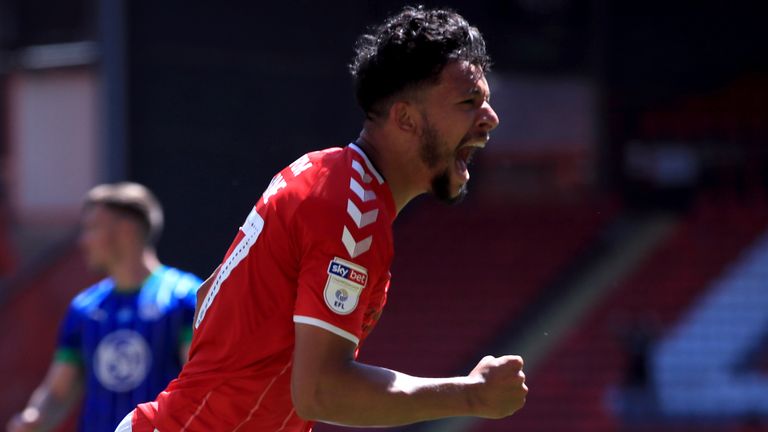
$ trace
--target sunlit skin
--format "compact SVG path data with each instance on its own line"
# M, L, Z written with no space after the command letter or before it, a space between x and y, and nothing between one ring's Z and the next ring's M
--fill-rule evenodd
M486 79L481 69L466 62L451 62L442 70L437 83L407 94L393 102L386 117L366 121L358 143L368 154L387 180L399 211L412 199L421 194L431 192L443 201L454 201L462 196L469 178L467 166L475 151L484 147L490 136L490 132L498 126L500 120L490 104L490 90Z
M119 261L119 254L117 245L119 234L119 225L121 221L115 213L102 206L93 206L83 211L79 240L79 244L87 264L91 270L106 273Z
M136 220L113 210L103 205L93 205L83 210L79 243L87 264L92 270L111 275L115 281L119 290L137 289L143 281L159 264L154 249L146 244L145 235L141 226Z

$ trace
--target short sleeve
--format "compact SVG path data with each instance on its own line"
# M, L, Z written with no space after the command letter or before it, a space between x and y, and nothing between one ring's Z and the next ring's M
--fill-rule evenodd
M70 305L66 315L60 326L59 331L56 350L54 356L54 361L76 364L81 364L83 360L82 357L82 324L83 320L81 312Z
M317 209L311 212L315 216L307 221L303 230L302 249L294 317L294 322L318 326L358 345L362 336L366 312L377 281L389 271L390 228L383 222L371 224L362 229L344 221L345 213L324 211ZM323 218L322 215L338 216Z

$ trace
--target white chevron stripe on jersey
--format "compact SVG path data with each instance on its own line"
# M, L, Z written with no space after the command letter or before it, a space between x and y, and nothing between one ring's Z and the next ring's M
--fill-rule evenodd
M372 178L365 170L361 164L357 161L356 160L352 160L352 167L360 176L364 183L366 183L366 184L371 182Z
M342 242L347 250L351 258L355 258L360 255L366 252L370 249L372 242L372 235L370 235L364 239L359 242L357 242L349 231L348 227L344 225L342 236Z
M352 143L348 145L361 156L365 162L368 169L374 176L377 180L379 184L384 184L384 179L378 172L370 161L365 153L356 145L356 144Z
M362 213L359 208L355 205L351 199L348 199L347 212L356 224L358 228L362 228L377 220L378 213L378 209L374 209L365 213Z
M366 202L376 198L376 194L373 191L364 189L362 185L353 178L350 178L350 189L364 202Z

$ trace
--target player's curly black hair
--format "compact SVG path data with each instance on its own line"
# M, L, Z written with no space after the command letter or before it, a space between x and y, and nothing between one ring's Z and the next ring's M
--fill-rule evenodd
M436 82L443 68L451 61L467 61L487 72L490 66L490 59L486 52L485 42L478 29L472 26L458 13L447 9L426 9L422 6L414 7L408 6L398 13L390 17L381 25L371 29L371 33L362 35L355 45L355 56L349 68L354 78L357 101L369 120L385 114L392 101L392 97L422 84Z

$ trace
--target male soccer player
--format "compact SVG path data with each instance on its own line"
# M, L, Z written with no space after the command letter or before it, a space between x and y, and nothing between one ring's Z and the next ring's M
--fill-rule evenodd
M196 276L161 264L156 255L154 246L163 225L162 210L157 200L145 187L134 183L98 185L87 194L83 208L80 241L88 266L110 276L77 295L72 302L62 326L53 361L43 382L34 392L26 408L8 423L8 432L52 430L62 421L84 392L84 401L79 431L110 431L138 403L155 397L179 372L188 352L195 304L195 292L201 281Z
M358 41L352 72L356 81L357 98L366 116L363 131L355 144L306 154L277 174L247 217L218 270L201 286L189 364L155 401L140 405L122 421L119 431L310 431L313 420L353 426L391 426L450 416L469 415L494 418L510 415L522 406L527 392L521 357L485 357L467 376L441 379L416 377L356 362L357 348L376 323L386 300L393 252L391 225L397 213L413 198L427 191L448 202L463 197L469 176L467 166L475 151L483 147L499 121L489 102L489 89L484 75L489 63L482 35L455 12L407 7Z

